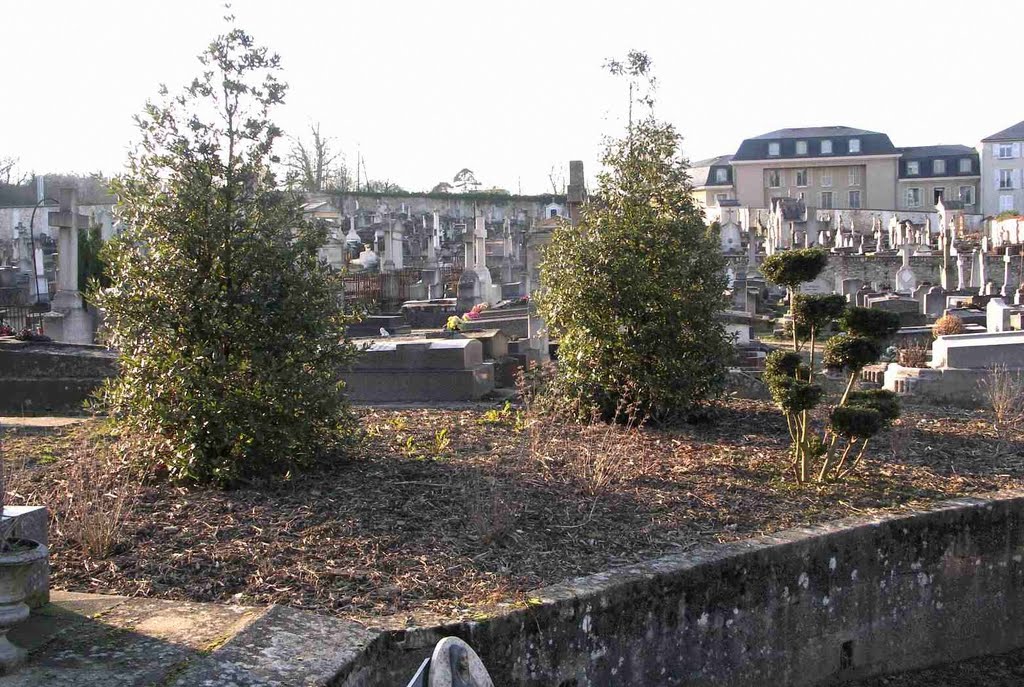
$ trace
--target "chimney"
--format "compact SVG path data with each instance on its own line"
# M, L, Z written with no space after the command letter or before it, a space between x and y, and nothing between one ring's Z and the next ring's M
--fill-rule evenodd
M570 172L569 183L567 189L567 201L571 225L577 225L580 218L580 210L582 205L585 200L584 174L583 161L570 161Z

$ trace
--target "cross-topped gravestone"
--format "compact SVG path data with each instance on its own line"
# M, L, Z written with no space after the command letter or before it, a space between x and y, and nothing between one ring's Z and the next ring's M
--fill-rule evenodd
M57 291L52 302L53 311L44 325L47 334L56 340L71 343L92 343L93 335L91 317L84 311L82 297L78 289L78 229L89 229L89 218L78 213L76 188L63 188L58 191L59 211L49 213L48 226L58 229L58 260Z
M908 244L904 244L901 248L902 258L903 262L896 274L896 288L898 292L905 293L912 293L917 285L916 277L909 264L912 247Z

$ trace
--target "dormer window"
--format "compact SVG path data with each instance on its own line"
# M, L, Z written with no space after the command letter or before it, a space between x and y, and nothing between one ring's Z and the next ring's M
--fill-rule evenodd
M932 173L935 175L945 174L946 170L945 160L941 159L937 159L933 161L933 168Z
M920 173L919 168L919 161L906 161L906 172L908 176L914 175L918 175Z
M728 180L728 170L724 168L719 168L715 170L715 181L718 183L726 183Z
M832 154L833 150L831 140L826 139L820 142L820 153L823 155L827 155Z
M807 141L798 140L796 143L796 155L806 155L808 151Z
M972 170L971 158L963 158L959 160L959 169L960 173L970 173Z
M768 155L771 156L776 157L780 155L780 144L777 142L770 142L768 148Z
M853 138L849 139L848 146L848 153L861 153L861 143L859 138Z

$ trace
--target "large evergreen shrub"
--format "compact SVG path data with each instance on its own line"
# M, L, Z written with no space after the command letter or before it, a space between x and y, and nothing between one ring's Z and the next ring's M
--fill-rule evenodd
M299 198L278 191L271 165L273 147L281 132L268 118L269 109L282 101L286 86L274 78L280 62L239 29L218 38L200 58L205 70L180 95L149 104L137 121L142 142L130 156L128 171L114 182L119 215L126 229L107 251L112 286L95 295L106 312L111 345L120 351L121 375L106 386L102 395L124 431L152 440L153 453L174 478L228 484L240 479L285 473L333 449L350 434L355 424L344 400L341 374L357 352L343 337L345 323L338 278L316 255L326 236L324 229L303 220Z
M559 373L569 394L611 415L622 401L634 402L653 420L666 420L690 410L719 393L732 349L720 317L726 283L724 257L707 230L701 211L691 198L686 164L679 150L680 138L674 128L651 118L633 124L625 138L610 143L602 159L604 171L598 175L598 185L577 226L560 225L545 251L538 304L543 317L560 334Z

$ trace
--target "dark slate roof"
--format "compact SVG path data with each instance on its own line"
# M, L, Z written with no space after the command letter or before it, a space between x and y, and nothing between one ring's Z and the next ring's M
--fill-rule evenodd
M935 145L931 146L905 147L897 149L901 155L899 166L899 179L919 179L937 177L978 176L980 172L980 158L978 153L974 148L963 145ZM946 171L941 173L934 173L933 162L938 159L943 159L946 163ZM907 165L908 161L918 161L919 173L915 175L907 174ZM959 161L964 158L969 158L971 162L971 169L967 172L960 172Z
M988 142L1024 140L1024 120L1008 128L982 139L983 142Z
M787 159L812 159L824 157L839 157L896 154L896 150L888 136L883 133L842 126L831 126L827 127L787 128L745 139L733 157L733 161ZM851 137L860 139L860 152L848 153L848 141ZM808 151L806 155L797 155L796 144L798 140L808 141ZM822 140L831 140L833 153L822 155L820 146ZM780 154L776 156L767 154L771 142L778 142L780 146Z
M785 128L757 136L750 140L800 139L809 138L825 138L837 136L860 136L880 133L871 131L843 126L829 126L825 127Z
M732 159L732 155L724 155L692 163L689 170L693 187L698 188L709 186L731 186L733 182L733 173L729 163ZM716 169L726 169L726 181L721 183L714 179Z

